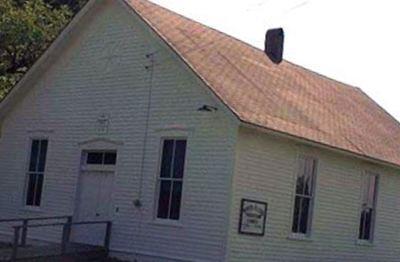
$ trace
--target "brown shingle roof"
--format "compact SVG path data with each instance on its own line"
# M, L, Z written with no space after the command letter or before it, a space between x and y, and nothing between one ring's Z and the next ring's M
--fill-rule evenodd
M278 65L273 64L262 51L225 34L205 26L145 0L126 0L136 13L149 24L206 83L217 96L244 122L305 139L400 166L400 124L359 89L332 80L286 61Z

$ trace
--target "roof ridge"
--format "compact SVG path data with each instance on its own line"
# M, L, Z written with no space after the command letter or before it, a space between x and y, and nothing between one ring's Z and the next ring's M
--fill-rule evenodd
M397 149L400 144L400 123L392 116L358 87L337 80L285 59L281 66L276 66L267 59L263 50L245 41L159 5L148 0L124 0L181 58L219 99L242 122L298 137L324 145L353 153L359 156L366 156L371 159L377 159L400 167L400 153ZM313 119L318 125L318 129L308 130L306 122L293 120L293 110L306 114L308 118ZM204 40L216 41L222 43L211 48L204 48L198 52L185 54L185 50L189 50ZM205 33L204 38L182 44L181 37L193 40L178 29L181 25L186 28L193 38L198 36L197 31ZM220 53L240 54L232 57L232 61L225 62L214 55ZM235 73L235 67L243 68L243 74L258 82L257 86ZM248 65L241 60L245 55L266 68L256 67L252 64ZM273 106L269 103L270 95L276 95L276 99L281 105L277 107ZM258 84L271 91L267 95L257 89ZM358 129L362 130L359 137L351 137L351 133ZM393 144L381 143L388 136L393 138ZM278 114L285 124L269 117ZM345 130L339 135L326 130ZM375 121L376 125L371 124L370 120ZM329 103L329 107L322 106ZM369 143L372 138L375 142Z
M173 10L163 6L150 0L139 0L143 2L148 2L158 7L159 8L192 22L211 30L235 41L239 43L247 46L258 52L264 53L264 50L245 41L237 37L224 32L218 29L198 21L194 19L187 16L181 14ZM325 79L329 81L332 81L346 87L354 89L362 89L358 87L333 78L326 75L322 73L318 72L306 67L289 60L283 58L283 61L291 65L315 74L320 77ZM123 0L128 2L131 0Z

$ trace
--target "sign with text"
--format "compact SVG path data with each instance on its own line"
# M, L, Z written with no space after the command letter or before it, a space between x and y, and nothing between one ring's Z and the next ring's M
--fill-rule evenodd
M242 199L241 204L240 216L239 223L239 233L244 234L262 236L265 234L265 227L267 212L267 203L259 201L252 200L246 199Z

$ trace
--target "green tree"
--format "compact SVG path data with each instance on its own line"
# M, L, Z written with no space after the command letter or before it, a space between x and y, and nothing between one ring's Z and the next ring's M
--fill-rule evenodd
M80 8L84 1L75 0L49 0L45 1L41 0L0 0L0 99L2 99L7 93L22 77L38 58L48 47L70 20L75 12ZM72 10L67 4L71 4Z
M76 13L86 4L87 0L45 0L45 2L52 6L54 8L59 8L62 6L67 6L75 13Z

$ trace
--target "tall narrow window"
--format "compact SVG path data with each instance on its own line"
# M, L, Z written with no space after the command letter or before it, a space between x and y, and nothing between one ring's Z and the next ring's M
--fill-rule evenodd
M377 188L378 182L378 176L374 174L368 174L363 177L362 194L362 203L360 219L359 230L359 240L365 240L372 241L373 237L374 223L376 211Z
M163 219L179 220L180 214L182 192L186 149L186 140L165 139L163 143L162 155L161 159L160 174L158 180L159 196L158 200L157 217Z
M42 193L44 173L46 161L46 157L48 144L48 140L44 139L34 139L32 141L31 148L29 165L27 175L26 197L25 204L28 206L40 206Z
M292 232L295 233L304 234L308 235L310 233L312 216L312 210L314 198L314 192L316 172L317 160L313 158L309 157L301 157L300 160L299 169L296 182L296 190L294 207L292 227Z

